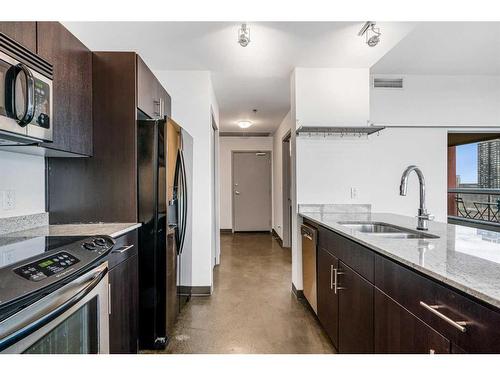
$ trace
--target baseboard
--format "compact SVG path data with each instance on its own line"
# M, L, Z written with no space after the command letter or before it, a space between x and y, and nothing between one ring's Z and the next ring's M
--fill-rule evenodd
M230 229L220 229L220 233L223 234L232 234L232 229L228 228Z
M274 227L272 230L272 234L273 236L277 241L281 248L282 247L283 249L283 242L281 238L275 230Z
M303 290L300 290L296 289L295 285L292 282L292 293L299 299L304 299L304 297Z
M179 291L180 295L193 296L207 296L211 295L211 287L209 286L181 286L180 288L179 286Z

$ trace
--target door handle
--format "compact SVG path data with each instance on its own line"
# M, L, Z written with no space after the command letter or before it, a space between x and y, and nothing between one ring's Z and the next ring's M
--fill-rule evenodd
M239 191L235 191L235 195L240 195L240 192Z

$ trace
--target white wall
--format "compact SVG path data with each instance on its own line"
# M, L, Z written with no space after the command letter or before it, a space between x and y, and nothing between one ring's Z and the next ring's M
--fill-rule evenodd
M296 104L295 113L297 126L366 126L369 116L369 69L350 69L346 68L328 69L295 68L294 72Z
M421 168L426 179L427 210L436 216L436 220L446 222L447 212L446 202L447 179L447 129L387 129L381 132L379 136L374 135L362 140L346 140L299 137L297 141L297 199L299 204L310 203L365 203L372 204L372 210L378 212L389 212L411 216L416 215L419 201L417 176L410 177L408 195L404 197L399 195L399 185L402 172L408 165L415 164ZM356 188L357 197L351 197L351 188Z
M192 135L194 144L193 157L193 251L192 286L213 286L213 255L216 249L212 249L214 235L212 225L212 202L214 196L211 184L211 153L213 145L211 138L211 111L218 123L218 108L213 90L209 71L154 71L157 77L170 94L172 98L172 117Z
M231 155L232 151L273 151L273 137L220 137L220 192L220 227L223 229L232 229L232 162Z
M0 217L9 217L39 213L45 212L45 161L43 157L37 156L27 155L11 152L0 151ZM7 190L13 191L15 195L15 209L3 210L3 192Z
M273 228L280 237L283 238L283 177L282 148L283 144L282 141L285 136L291 129L293 125L290 112L288 112L282 121L280 125L273 134L273 151L274 149L273 158Z
M431 75L398 75L404 78L404 89L400 90L384 89L370 89L370 120L376 123L419 125L472 126L500 126L500 76L453 76ZM394 75L382 75L378 74L374 77L394 77Z

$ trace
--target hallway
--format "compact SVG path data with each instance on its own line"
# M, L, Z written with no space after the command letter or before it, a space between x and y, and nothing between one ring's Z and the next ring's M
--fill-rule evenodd
M181 313L172 339L165 352L177 354L190 353L250 354L279 353L334 353L334 348L309 309L291 294L291 257L290 250L281 248L270 234L255 233L221 234L221 264L214 269L214 291L212 297L194 297Z

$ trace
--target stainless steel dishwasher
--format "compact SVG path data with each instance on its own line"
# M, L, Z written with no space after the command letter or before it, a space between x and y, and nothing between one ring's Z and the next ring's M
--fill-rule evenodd
M305 297L314 311L317 313L317 300L316 277L316 257L317 235L317 230L310 226L304 224L301 226L302 246L302 264L303 286L303 292Z

